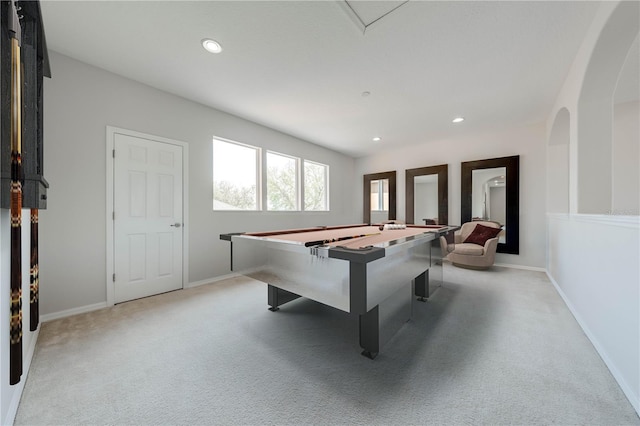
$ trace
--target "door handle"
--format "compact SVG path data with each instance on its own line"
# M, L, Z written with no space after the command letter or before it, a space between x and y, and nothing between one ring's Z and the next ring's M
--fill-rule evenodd
M181 227L181 223L176 223L169 226L174 227L178 228Z

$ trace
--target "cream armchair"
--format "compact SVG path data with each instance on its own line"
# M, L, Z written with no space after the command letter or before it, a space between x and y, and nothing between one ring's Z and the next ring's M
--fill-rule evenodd
M502 232L501 226L495 222L483 221L472 221L462 225L460 229L454 233L454 241L448 243L445 237L440 237L440 242L443 256L457 266L474 269L486 269L492 266L494 262L500 232ZM495 229L496 230L487 230L480 227L471 239L478 241L482 241L485 237L490 236L483 245L470 242L465 242L473 233L477 225ZM479 236L481 239L474 238Z

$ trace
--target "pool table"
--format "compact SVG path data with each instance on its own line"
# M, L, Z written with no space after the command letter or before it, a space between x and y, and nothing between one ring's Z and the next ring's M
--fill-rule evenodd
M365 356L375 358L383 344L390 339L411 316L412 306L416 300L424 301L442 281L442 261L438 242L440 236L448 236L460 227L439 225L419 226L415 225L399 226L392 230L378 225L358 224L345 226L328 226L267 232L235 233L221 234L220 238L230 242L232 271L267 283L269 310L276 311L284 304L302 296L359 317L359 340ZM430 268L433 272L430 281Z

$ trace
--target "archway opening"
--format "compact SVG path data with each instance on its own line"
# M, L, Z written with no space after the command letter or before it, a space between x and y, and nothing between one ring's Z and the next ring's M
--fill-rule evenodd
M640 30L640 4L636 2L621 2L614 11L602 31L591 56L580 93L577 118L578 143L577 170L578 180L577 185L578 213L595 214L611 214L613 210L613 167L614 97L623 66L630 55L638 55L637 51L630 52ZM632 180L632 176L624 174L615 179ZM631 156L632 153L617 152L615 156L624 155Z

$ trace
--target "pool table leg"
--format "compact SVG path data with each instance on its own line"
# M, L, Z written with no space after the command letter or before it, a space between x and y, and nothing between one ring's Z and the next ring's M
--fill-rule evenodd
M379 326L379 307L377 306L364 314L360 314L359 319L359 332L360 346L364 349L361 354L373 360L378 355L380 343Z
M426 271L414 279L414 293L416 297L417 295L417 300L422 302L426 302L426 300L429 296L429 270L427 269Z
M279 306L296 299L302 296L296 294L279 288L272 285L268 284L268 303L271 307L267 309L273 312L279 310Z

